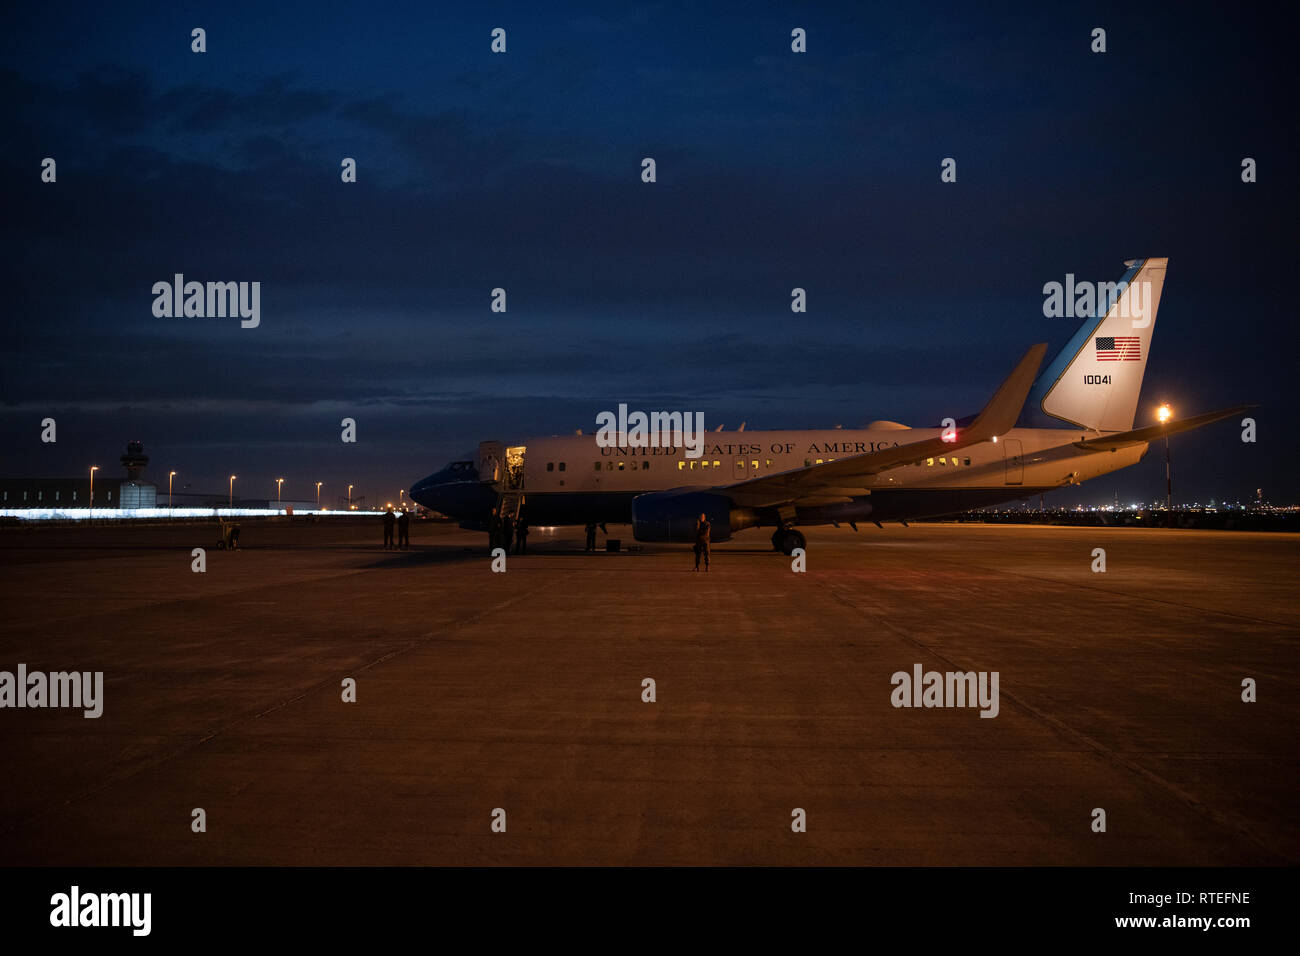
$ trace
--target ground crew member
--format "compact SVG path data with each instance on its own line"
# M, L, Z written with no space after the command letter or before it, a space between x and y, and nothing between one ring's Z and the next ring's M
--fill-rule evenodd
M527 537L529 533L529 527L527 522L521 515L516 532L516 543L515 554L525 554Z
M393 548L394 532L394 527L396 523L396 517L391 509L386 511L383 517L384 535L384 550Z
M597 526L595 522L588 522L586 525L586 542L585 551L591 552L595 550L596 546L596 528Z
M398 541L398 548L401 550L408 550L410 545L409 536L410 514L405 509L397 519Z
M694 547L695 559L695 571L699 570L701 556L703 556L706 573L709 569L710 557L710 544L711 526L707 519L706 515L701 513L696 526L696 539Z

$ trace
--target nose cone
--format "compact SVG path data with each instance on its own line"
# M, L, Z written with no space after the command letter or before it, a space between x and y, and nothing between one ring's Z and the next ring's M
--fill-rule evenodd
M409 491L409 497L417 503L432 510L440 510L437 503L438 499L437 492L440 478L445 473L437 472L420 480L413 485Z
M439 471L415 483L409 491L411 499L421 505L439 513L464 520L476 520L486 517L496 499L497 492L491 484L480 481L472 461L455 461Z

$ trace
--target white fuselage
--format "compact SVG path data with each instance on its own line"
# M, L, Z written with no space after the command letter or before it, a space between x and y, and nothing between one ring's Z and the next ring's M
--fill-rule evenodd
M690 486L709 487L723 486L781 472L940 436L939 428L889 428L856 430L715 432L706 434L699 459L687 458L682 447L654 448L599 447L594 436L572 436L531 439L526 443L524 490L528 495L578 493L638 493ZM1008 499L1017 497L1020 489L1036 490L1077 483L1136 463L1146 451L1145 444L1112 452L1084 451L1071 443L1096 435L1076 430L1016 428L999 439L891 469L863 480L872 489L1011 489Z
M559 525L632 521L637 496L690 489L725 499L728 487L790 470L803 470L826 462L939 437L941 429L894 426L855 430L716 432L706 434L699 458L689 458L682 447L639 447L601 446L594 435L535 438L510 448L498 442L481 443L476 461L458 461L412 486L412 499L473 526L486 526L493 511L522 506L531 525ZM895 520L954 513L1013 500L1089 479L1136 463L1146 451L1146 444L1125 446L1114 452L1080 448L1074 443L1090 435L1071 429L1015 428L999 438L845 481L845 487L770 506L755 506L744 520L749 526Z

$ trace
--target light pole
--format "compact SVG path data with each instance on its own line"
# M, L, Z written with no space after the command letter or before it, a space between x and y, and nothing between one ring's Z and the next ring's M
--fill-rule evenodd
M277 488L277 509L280 505L281 501L281 488L283 483L285 479L281 478L276 478Z
M348 488L347 496L348 510L352 510L352 493L353 485L349 483Z
M1157 416L1164 429L1164 435L1166 466L1166 511L1172 511L1172 505L1171 459L1169 438L1167 424L1173 413L1168 403L1161 405L1157 411Z
M93 521L93 489L94 473L98 470L99 466L91 466L89 471L90 487L89 503L90 511L90 517Z
M233 483L237 477L235 474L230 476L229 508L233 510Z
M405 511L404 494L404 489L399 489L399 506L401 510Z
M320 509L320 497L321 487L324 482L317 481L316 484L316 499L317 511L321 510Z
M174 470L169 473L169 514L173 506L173 498L172 494L173 490L173 479L178 473Z

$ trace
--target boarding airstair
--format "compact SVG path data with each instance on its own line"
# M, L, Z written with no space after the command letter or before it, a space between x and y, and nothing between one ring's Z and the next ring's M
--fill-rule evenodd
M524 503L524 494L519 491L504 491L499 495L496 508L499 516L503 520L508 518L512 523L517 525L520 511Z

